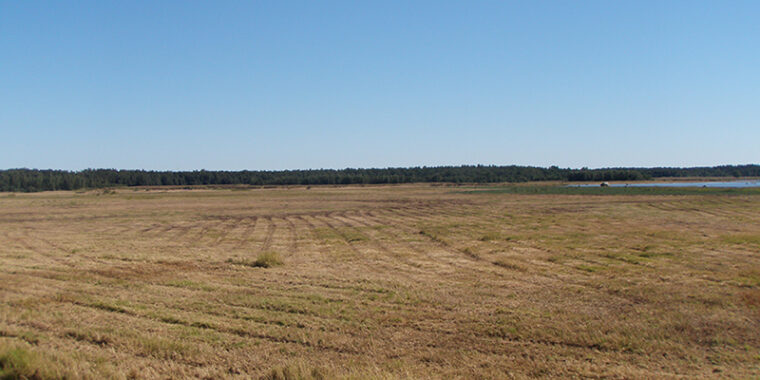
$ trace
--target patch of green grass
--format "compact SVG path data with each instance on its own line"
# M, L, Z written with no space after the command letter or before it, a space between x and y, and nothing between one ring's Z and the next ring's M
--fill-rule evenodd
M448 244L446 240L442 237L448 235L450 231L447 228L439 226L428 226L423 228L419 232L419 234L439 243Z
M495 232L489 232L484 234L477 240L479 240L485 242L489 241L500 240L501 239L501 235Z
M31 371L29 363L30 361L30 353L25 350L17 348L11 348L0 354L0 379L19 379L27 377L23 374Z
M364 235L357 231L351 230L343 230L342 233L347 242L352 243L350 242L364 241L368 240L367 236Z
M476 259L480 259L480 257L471 247L467 247L463 249L462 248L461 252L470 257Z
M197 351L196 347L178 341L174 339L168 339L159 337L147 336L139 336L135 338L135 342L141 352L147 355L160 359L176 359L193 354Z
M83 341L87 342L101 346L104 346L112 343L110 338L103 334L94 331L90 331L68 330L65 335L69 337L79 341Z
M744 245L749 245L760 246L760 235L756 234L733 234L735 235L730 235L722 237L722 241L726 243Z
M0 354L0 380L17 380L35 379L39 380L56 379L64 379L70 377L65 374L51 361L32 351L18 347L10 347L3 350Z
M215 287L199 282L188 280L173 280L165 283L164 285L175 287L184 288L195 290L212 291L216 289Z
M527 269L523 266L519 264L503 258L501 258L494 261L493 264L500 267L521 272L525 272L526 270Z
M119 313L130 314L130 311L120 306L100 301L95 301L86 305L88 306L99 309L107 311Z
M337 241L342 239L341 235L335 230L330 228L324 227L319 227L314 229L314 232L318 239L326 241Z
M629 264L640 265L642 262L639 255L633 255L622 253L612 252L608 252L603 255L603 257L610 259L624 262Z
M747 270L740 273L736 280L741 286L750 287L760 287L760 271L756 270Z
M738 195L760 195L760 188L720 188L676 187L573 187L562 185L522 185L520 186L512 185L510 186L498 186L476 188L472 190L462 191L456 191L456 193L512 194L534 194L539 195L543 194L560 195L708 195L715 194Z
M227 262L238 265L242 265L252 267L269 268L277 266L284 264L278 252L272 251L266 251L260 253L256 259L252 261L243 259L228 259Z
M604 267L600 266L582 264L577 266L576 265L576 269L582 270L587 272L591 272L591 273L600 271L604 269Z
M503 318L499 318L494 324L490 324L485 328L485 332L488 336L500 338L511 339L515 339L520 337L520 332L517 326L514 321L508 320Z
M27 342L34 345L39 344L40 341L43 336L40 334L36 332L32 331L26 331L19 334L18 338Z
M329 378L325 371L318 368L312 368L310 369L306 366L302 364L291 364L289 365L276 367L271 369L265 376L261 377L261 380L323 380Z
M323 380L327 379L344 380L395 380L403 378L409 378L409 376L402 377L395 374L379 368L364 368L354 365L349 365L344 367L339 370L333 367L329 369L321 367L316 367L299 359L270 369L266 374L259 378L261 380ZM282 353L287 355L290 352L283 348Z
M283 263L278 253L273 251L266 251L259 254L257 258L253 263L253 267L259 267L268 268L276 266L282 265Z
M669 252L659 252L647 251L645 252L641 252L637 253L637 256L644 258L648 258L663 257L673 256L673 253Z

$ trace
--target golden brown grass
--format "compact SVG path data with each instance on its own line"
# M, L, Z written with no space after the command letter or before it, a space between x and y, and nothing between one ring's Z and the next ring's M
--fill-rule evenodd
M456 192L444 186L416 186L283 188L248 190L131 190L0 195L0 378L265 378L274 379L547 378L755 378L760 371L760 195L543 195Z

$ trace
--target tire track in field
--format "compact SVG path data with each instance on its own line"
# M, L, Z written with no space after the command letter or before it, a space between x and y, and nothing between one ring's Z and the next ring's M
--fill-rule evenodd
M297 232L297 228L294 222L287 216L283 217L283 219L288 225L292 237L292 241L288 249L292 254L296 254L298 249L298 243L299 237Z
M694 200L680 200L675 202L674 201L674 206L680 211L687 212L685 213L700 214L709 218L720 218L724 216L703 208L694 207Z
M305 215L292 215L292 217L303 222L304 224L311 233L314 239L318 241L318 236L316 232L316 228L311 222L306 219Z
M357 355L362 353L358 351L344 347L331 346L320 343L315 344L308 341L295 339L285 336L281 336L232 327L225 327L206 323L186 321L182 319L174 317L165 317L146 315L124 307L97 303L90 303L77 300L65 300L65 302L88 309L99 310L103 312L114 313L139 320L147 321L169 325L181 325L181 326L212 330L220 333L234 335L247 338L254 338L268 341L274 343L282 343L299 345L304 347L330 351L338 353L351 354Z
M412 204L402 206L396 209L402 212L407 212L419 218L429 218L444 215L455 217L462 217L468 215L467 211L456 209L460 207L468 204L467 203L458 201L449 200L445 201L431 202L416 202Z
M362 255L361 251L353 244L343 231L341 231L328 221L329 217L330 218L329 213L326 215L312 215L311 217L316 220L324 224L332 231L336 234L341 237L342 241L356 254L361 257ZM326 219L326 220L319 219L320 217Z
M349 216L347 211L337 214L343 219L345 224L354 230L359 231L356 225L367 228L375 233L371 234L367 234L370 242L376 246L380 251L393 258L400 261L405 265L411 268L416 272L420 272L422 271L419 264L414 263L406 257L391 249L383 243L376 235L388 235L374 228L375 227L368 223L355 217ZM390 240L394 240L392 236ZM355 223L352 226L351 222Z
M449 251L450 252L465 256L471 260L480 262L486 260L484 259L473 252L465 249L460 249L454 246L446 240L441 238L434 234L428 232L423 229L418 230L418 234L425 237L433 243L438 246ZM439 221L441 220L434 216L433 221ZM398 221L403 224L404 222Z
M458 251L453 252L445 247L441 247L433 242L437 246L454 255L454 257L440 256L432 256L427 250L419 249L412 244L408 243L415 251L427 257L434 263L445 264L457 269L456 275L464 271L486 276L497 283L505 281L516 282L536 287L557 286L559 284L581 286L595 292L603 294L607 297L612 296L623 300L630 301L624 297L609 293L604 289L600 289L592 283L590 284L582 280L574 280L554 274L549 274L533 272L518 275L512 270L503 267L494 262L485 259L475 260L470 259L464 262L455 259L462 256ZM409 226L402 221L389 217L387 212L382 213L386 216L377 216L378 212L368 210L365 214L396 230L413 235L418 235L414 228ZM465 280L471 281L470 277ZM486 267L477 264L487 265Z
M112 217L108 219L108 222L96 223L90 231L94 232L99 235L104 236L119 237L131 230L129 226L125 225L124 222L119 222L116 217Z
M743 200L724 199L710 199L708 203L712 206L712 211L721 213L724 217L729 218L740 216L747 218L750 220L757 219L759 214L756 206L757 204Z
M352 320L339 315L324 315L312 310L282 309L265 304L247 304L231 303L223 299L213 298L207 300L215 303L220 306L210 310L204 310L202 314L217 316L234 320L243 320L269 326L279 326L304 328L303 324L297 323L283 325L279 319L273 318L266 319L265 316L241 316L233 310L239 309L246 310L255 310L265 313L278 313L296 315L300 318L308 318L307 320L323 321L330 324L323 331L360 336L359 334L348 331L336 324L344 323ZM310 281L300 283L296 282L263 281L278 285L288 284L296 285L296 289L300 287L339 290L337 294L339 302L352 299L344 293L360 290L367 292L374 291L370 289L359 289L355 286L345 286L321 284ZM161 298L157 303L150 300L146 300L140 304L155 306L159 304L167 310L177 310L189 313L198 313L197 309L185 304L175 304L164 302L168 299ZM413 312L416 307L390 302L374 301L373 304L386 310L393 310L401 312ZM271 296L289 299L310 300L309 295L300 295L300 291L290 288L283 288ZM58 302L70 303L71 297L56 298L48 292L47 287L35 293L30 293L28 288L24 288L24 294L28 296L45 297ZM113 304L113 306L95 301L88 303L98 309L115 312L124 313L125 308ZM201 290L182 289L191 294L199 294L190 297L194 299L206 293ZM99 292L76 292L76 296L103 296ZM68 283L68 281L42 275L40 278L56 282ZM247 293L251 288L243 286L232 286ZM151 316L151 321L161 317ZM151 297L158 297L156 293L151 293ZM190 324L194 327L198 327L197 323ZM42 273L34 273L37 278ZM148 312L140 312L144 314Z
M178 241L182 240L189 232L192 229L201 225L199 221L188 223L183 220L178 223L169 223L165 224L163 228L155 235L158 237Z
M400 255L390 249L373 236L367 235L354 225L350 223L348 218L345 217L345 211L332 214L329 218L341 224L352 233L362 237L362 240L366 240L371 244L375 246L377 251L381 253L377 258L387 264L382 264L392 270L402 270L397 266L399 260L406 266L413 269L413 272L417 273L419 272L419 268L413 265ZM388 260L393 257L395 260ZM352 243L348 241L350 245Z
M307 328L301 323L305 321L311 322L315 321L326 322L327 325L321 324L320 330L343 334L347 334L353 336L361 336L357 333L352 331L347 331L345 328L335 325L349 321L346 317L334 316L326 316L314 313L301 313L285 310L278 310L267 307L255 307L248 305L241 306L216 299L210 300L217 306L211 310L203 310L204 315L210 315L233 320L244 321L261 325L275 327L279 327L277 326L301 329ZM168 304L162 303L168 309L177 310L189 313L197 313L197 309L186 305ZM289 321L284 323L281 319L275 318L281 314L299 317L298 322ZM263 315L243 315L238 311L253 312L259 312ZM308 296L292 296L286 298L293 298L301 300L309 300ZM285 289L282 294L276 294L275 296L282 297L284 293L292 292L292 289Z
M37 237L33 240L39 241L47 245L52 248L56 251L68 256L72 251L58 244L44 238ZM72 267L76 266L76 264L71 263L60 256L53 254L48 255L55 260L67 266ZM100 262L102 261L91 258L87 259L96 262ZM30 238L25 229L24 236Z
M148 234L153 231L160 228L160 227L164 226L163 224L154 222L152 224L147 227L143 228L138 231L139 234Z
M319 250L322 255L327 255L329 252L329 248L320 237L317 231L317 227L307 219L308 215L304 214L300 214L292 216L297 219L302 221L312 236L312 238Z
M200 229L197 234L191 235L187 240L192 243L196 244L200 243L207 234L211 229L215 229L224 223L224 220L221 219L217 221L212 221L208 219L203 220L198 222L197 225Z
M451 248L437 244L432 244L444 251L454 255L454 257L438 256L431 255L429 250L419 247L407 241L402 237L403 235L416 236L423 236L420 231L408 226L397 218L397 214L391 211L391 216L388 215L388 210L381 210L385 216L379 216L380 212L374 210L372 211L366 211L365 215L383 225L385 225L392 229L399 231L401 235L395 235L389 232L387 233L393 236L395 241L403 242L411 249L417 253L427 258L433 264L446 266L458 269L464 269L470 271L483 272L493 274L489 271L483 271L476 268L459 263L451 260L455 257L461 257L461 253L457 251L452 252ZM468 260L467 262L476 263L479 261ZM434 242L428 238L428 242Z
M165 237L165 236L168 232L169 231L173 229L173 225L169 223L164 223L166 224L160 224L160 226L155 228L151 228L149 227L148 231L143 231L142 234L153 237Z
M657 211L660 217L675 216L682 210L679 210L677 206L672 203L674 201L669 201L665 202L651 202L646 204L646 206Z
M426 219L439 220L443 219L448 222L451 218L455 218L458 220L463 218L472 217L471 213L465 211L457 210L452 207L448 205L435 205L432 207L424 209L420 209L419 212L426 216Z
M252 218L245 216L239 216L234 218L233 224L226 233L223 240L219 242L219 245L227 246L231 248L235 248L240 246L250 232Z
M412 218L419 220L425 219L429 218L432 214L423 212L419 209L414 207L408 206L402 206L397 208L393 209L393 211L402 216Z
M250 217L243 220L248 220L246 227L243 232L238 242L234 247L234 249L240 249L249 242L249 238L253 233L257 224L258 218L259 217L254 216Z
M185 234L192 226L185 227L170 223L166 223L160 224L155 223L150 226L140 229L137 233L142 236L154 238L169 238L169 235L175 230L184 230Z
M43 248L33 246L33 245L28 242L31 238L25 228L19 237L14 237L8 232L3 233L7 239L12 243L16 243L22 248L42 257L52 261L52 262L62 264L66 266L71 267L75 266L75 265L62 258L58 255L49 252Z
M669 214L670 215L698 215L708 219L714 219L731 218L732 216L724 211L710 210L694 207L693 202L685 200L673 200L675 201L657 202L651 202L647 204L650 207Z
M233 217L227 221L221 224L221 231L218 237L209 245L212 247L216 247L220 246L234 229L236 229L242 219L243 218Z
M284 254L294 252L293 247L296 238L293 230L288 222L287 217L283 215L276 216L272 216L271 220L276 229L272 234L270 249Z
M327 277L322 275L314 276L295 274L287 276L285 279L264 277L256 279L259 282L274 285L286 285L296 287L303 287L335 291L337 295L348 296L356 292L363 294L374 294L376 295L386 293L385 289L381 287L379 289L365 286L366 284L353 279L348 279L331 276Z
M178 225L172 225L170 229L166 232L168 234L175 230L179 230L174 234L173 234L172 238L178 240L184 240L185 235L186 236L193 226L191 225L184 226Z
M440 266L447 266L451 268L455 268L457 272L464 271L487 276L492 279L501 282L505 280L523 283L533 286L545 286L545 283L535 281L530 279L525 276L516 277L514 271L504 267L495 261L487 260L482 258L474 259L470 256L454 248L431 239L430 237L420 233L418 229L404 225L404 223L390 217L388 226L404 233L415 236L425 236L428 243L419 242L422 244L431 244L437 248L449 254L445 256L439 255L432 255L430 249L419 248L412 243L405 243L420 254L428 258L430 262ZM533 273L530 275L541 277L555 282L558 279L543 276L537 273ZM383 221L385 217L368 214L374 218ZM460 260L462 258L466 259L464 262ZM505 277L505 273L510 275Z
M183 240L187 243L195 243L201 239L203 233L206 229L205 222L207 221L201 220L193 220L187 228L187 232L185 232Z
M76 345L89 345L101 354L105 351L112 351L109 353L122 355L135 359L145 359L150 360L149 355L126 344L116 344L112 339L110 334L105 334L99 337L79 334L74 329L65 329L62 331L57 331L51 327L38 323L32 323L18 320L10 323L8 325L25 328L31 328L32 330L42 332L49 336L64 340L72 340L77 343L72 343L77 349L82 348ZM190 359L182 357L174 357L171 361L180 366L190 368L203 368L208 367L209 363L194 361ZM74 305L78 307L83 307L80 305ZM35 341L34 345L38 344Z
M371 257L366 253L362 252L356 243L357 239L347 235L345 231L338 227L337 227L335 223L344 223L339 220L335 220L333 214L338 213L335 211L311 216L313 219L318 221L326 226L334 235L338 237L339 241L350 249L358 259L365 260L369 260L378 258L377 256ZM365 267L365 270L380 273L387 273L388 270L392 271L398 269L393 266L388 264L383 260L382 262L378 262L373 265L369 265ZM355 236L361 236L361 240L365 240L367 237L360 233Z
M473 252L458 248L452 245L448 242L433 235L426 233L423 229L419 229L408 221L409 217L400 214L392 210L378 210L381 212L369 211L365 212L366 215L378 219L377 214L382 214L386 216L380 218L380 222L392 228L403 231L404 233L416 236L424 236L429 243L457 257L464 257L468 262L473 263L489 264L488 268L494 270L498 273L513 272L496 261L491 260L480 256ZM483 273L494 274L492 271L479 269L471 266L463 265L458 262L446 261L451 266L472 270ZM416 249L415 245L411 243L406 243L417 252L426 256L435 262L440 262L442 256L436 257L431 256L426 250ZM433 217L428 222L438 222L443 223L450 220L445 218L442 222L440 217ZM533 275L552 280L556 280L556 278L533 273ZM522 279L517 281L535 284L535 282ZM452 256L449 260L453 260Z
M445 220L450 222L450 218L457 216L451 214L445 209L436 211L436 210L423 210L408 208L401 208L393 210L399 217L407 219L411 219L421 223L440 222L442 217L446 217Z
M112 226L108 231L112 236L116 236L120 237L125 235L134 233L135 227L129 224L132 221L124 221L122 220Z
M267 230L265 238L261 246L260 250L261 252L269 250L271 246L273 237L277 226L273 221L271 216L264 217L267 221Z
M667 212L674 211L675 209L674 204L673 206L673 201L669 200L664 200L666 201L655 201L648 203L649 206L659 210Z
M729 218L739 215L747 218L751 220L757 219L759 214L757 207L758 203L754 203L745 199L739 199L731 198L727 199L723 197L710 199L708 203L713 207L714 211L719 211Z

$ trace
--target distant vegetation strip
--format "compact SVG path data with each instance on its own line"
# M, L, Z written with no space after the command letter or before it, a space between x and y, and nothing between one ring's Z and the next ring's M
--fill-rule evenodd
M537 185L511 185L509 186L501 186L487 187L471 190L459 191L464 193L519 194L588 195L701 195L714 194L737 195L760 195L760 188L755 187L739 188L711 188L689 187L578 187Z
M523 166L479 166L454 166L366 169L332 169L265 171L161 171L94 169L77 171L25 169L0 170L0 191L10 191L29 192L55 190L69 190L123 186L167 186L228 185L308 185L363 184L432 183L482 183L548 181L610 181L614 180L629 181L668 177L760 177L760 165L749 165L682 168L636 168L576 169L552 167L547 168Z

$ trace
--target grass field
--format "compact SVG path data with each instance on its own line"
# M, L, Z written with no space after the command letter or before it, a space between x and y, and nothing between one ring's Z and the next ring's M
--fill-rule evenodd
M412 185L404 186L194 190L128 189L0 195L0 378L312 378L403 379L410 378L757 378L760 374L760 193L753 191L582 189L561 189L531 186L482 188Z

